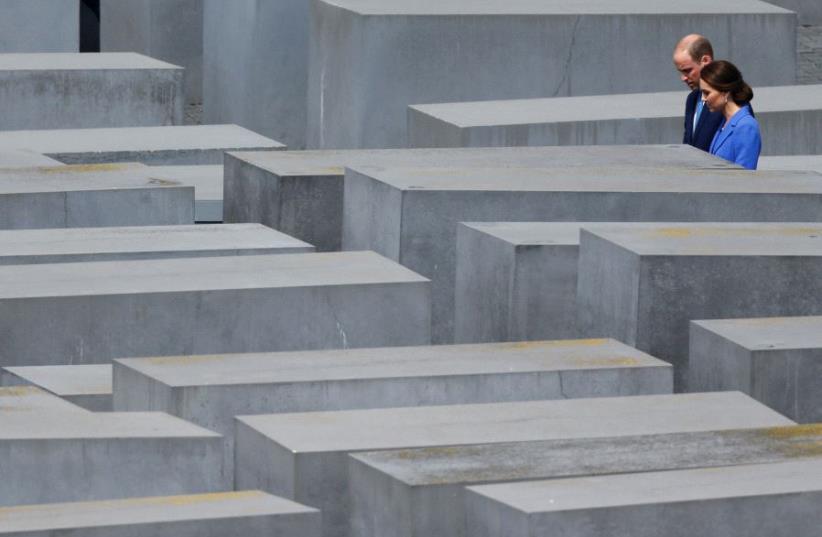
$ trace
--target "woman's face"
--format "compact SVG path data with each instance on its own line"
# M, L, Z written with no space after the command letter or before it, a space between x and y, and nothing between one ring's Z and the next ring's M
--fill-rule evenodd
M702 95L702 100L711 112L716 112L722 110L727 102L727 92L721 92L714 88L703 79L700 79L700 88Z

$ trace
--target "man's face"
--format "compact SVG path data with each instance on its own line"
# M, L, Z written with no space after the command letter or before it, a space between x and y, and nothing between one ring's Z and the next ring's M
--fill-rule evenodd
M708 64L712 60L706 55L699 61L694 60L686 50L676 50L673 56L673 62L680 75L680 78L691 90L699 88L700 73L703 66Z

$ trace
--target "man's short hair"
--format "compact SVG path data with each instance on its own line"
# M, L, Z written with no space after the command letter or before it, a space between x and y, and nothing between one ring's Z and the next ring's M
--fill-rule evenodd
M710 56L713 60L714 54L712 46L709 40L702 36L700 36L693 40L687 50L689 54L694 61L698 62L706 55Z

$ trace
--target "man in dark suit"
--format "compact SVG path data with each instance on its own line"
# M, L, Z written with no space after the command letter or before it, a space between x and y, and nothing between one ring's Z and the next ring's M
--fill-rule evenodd
M702 101L699 86L701 68L712 62L714 54L711 43L703 35L691 34L682 38L676 45L673 55L673 62L680 75L681 80L692 90L686 100L683 143L696 147L704 151L708 152L715 134L724 119L720 112L710 112Z

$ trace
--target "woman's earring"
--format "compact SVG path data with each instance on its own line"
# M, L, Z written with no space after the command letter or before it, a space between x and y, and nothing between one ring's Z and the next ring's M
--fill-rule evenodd
M727 104L728 102L728 96L727 92L724 96L724 104Z

